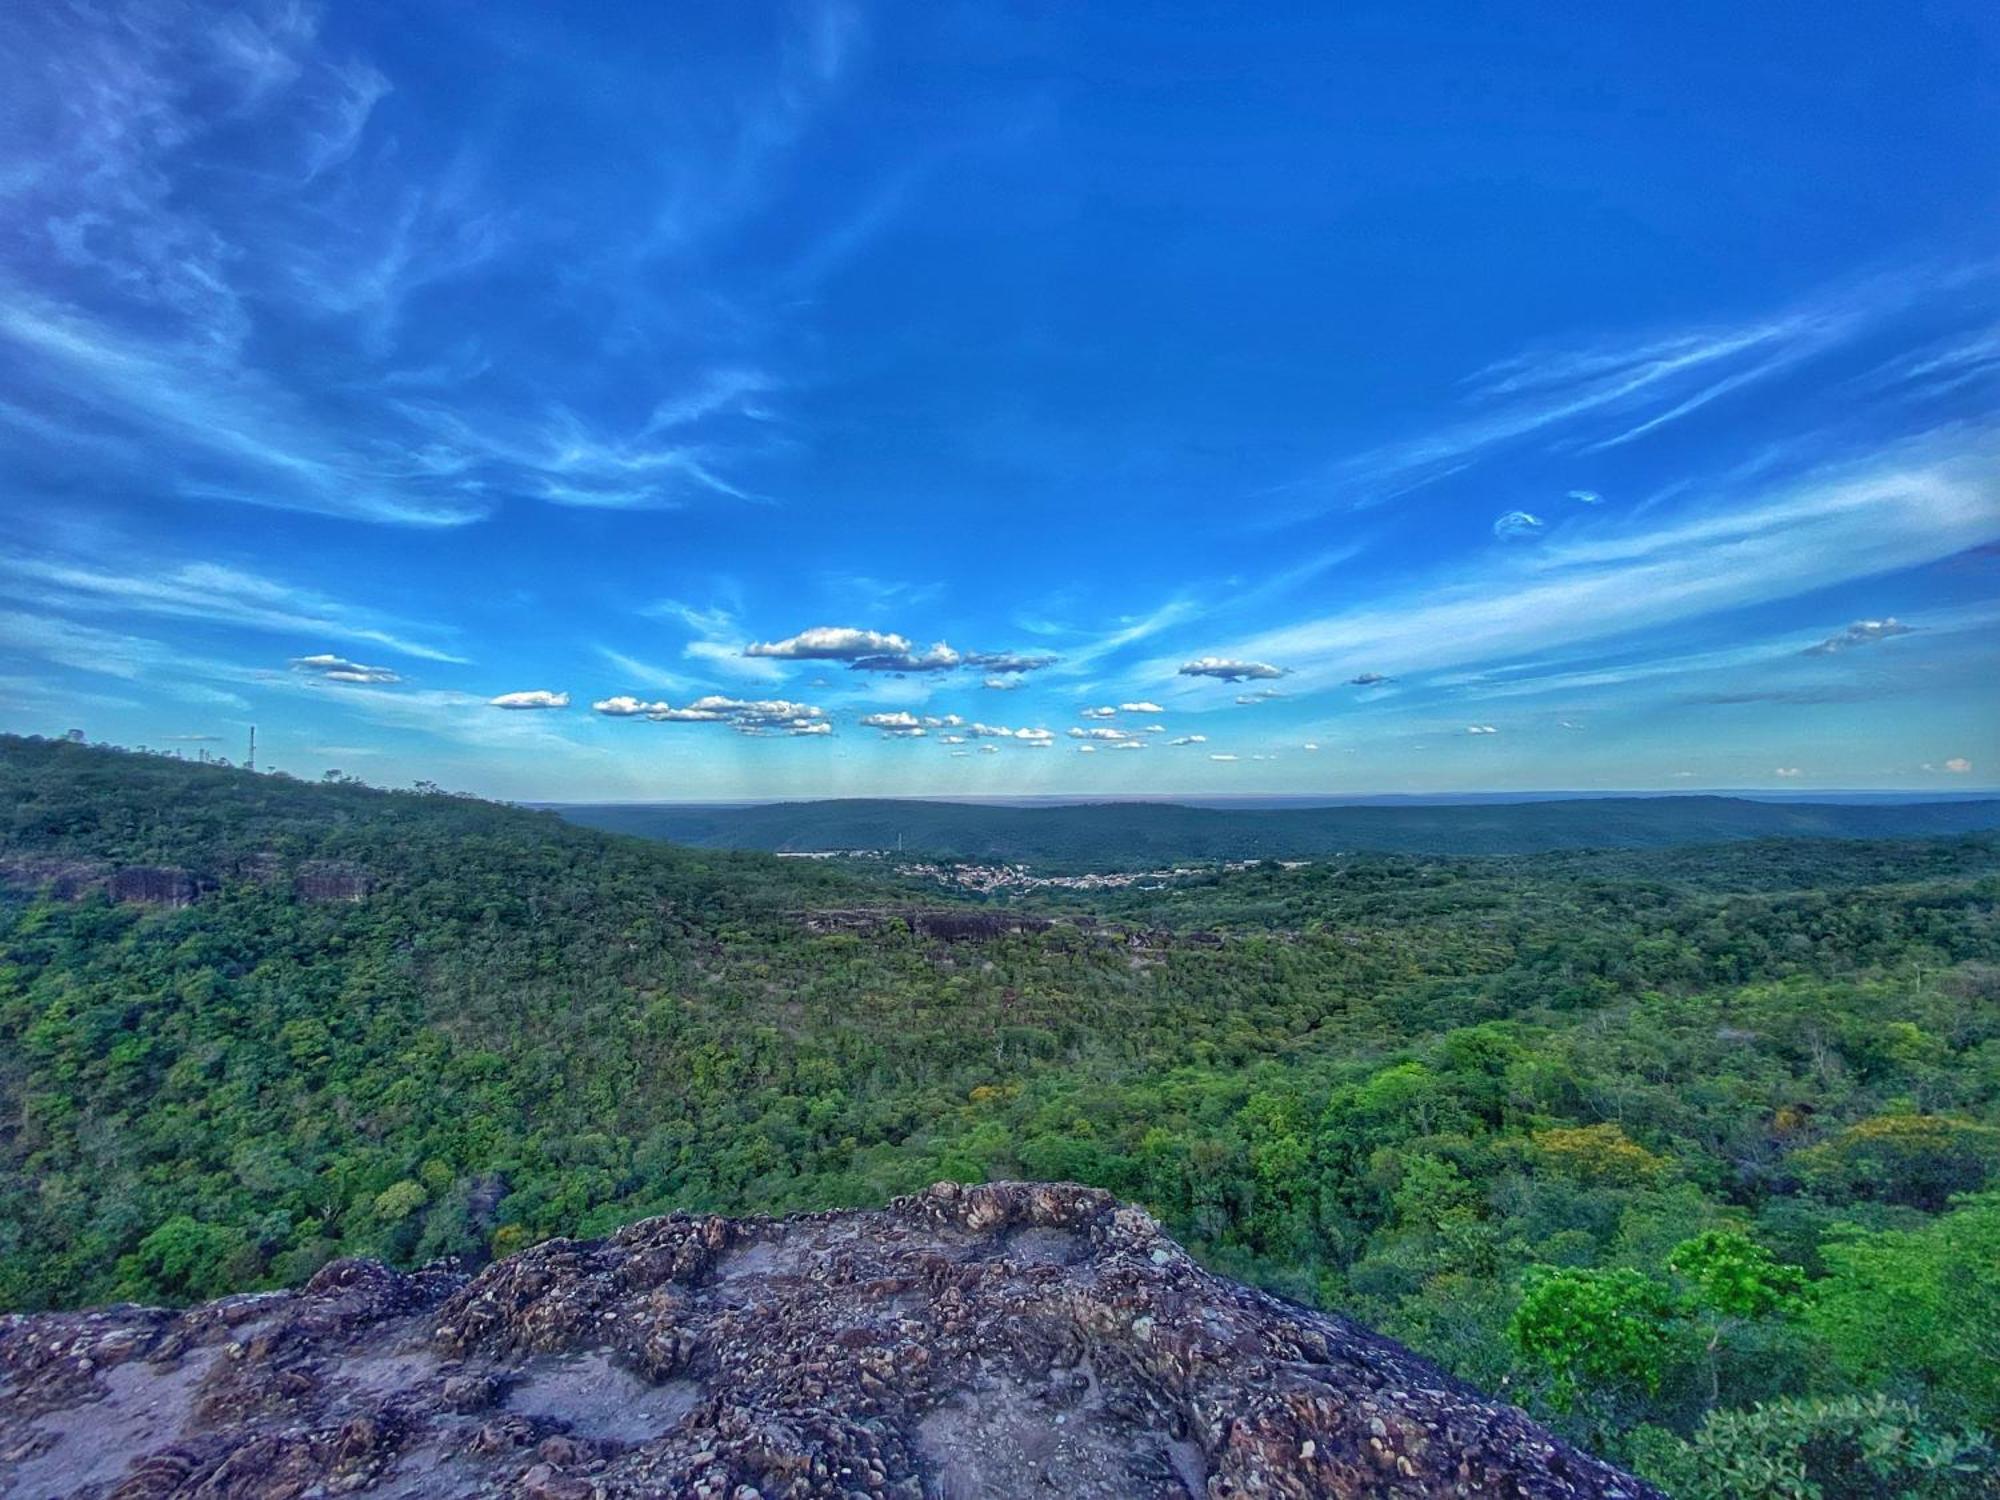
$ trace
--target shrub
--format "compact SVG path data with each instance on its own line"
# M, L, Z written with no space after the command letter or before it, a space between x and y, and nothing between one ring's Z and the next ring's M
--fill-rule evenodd
M1712 1411L1690 1440L1682 1440L1659 1428L1642 1429L1633 1443L1637 1468L1680 1500L1875 1500L1879 1497L1948 1497L1987 1494L2000 1471L1992 1445L1972 1431L1954 1432L1932 1426L1916 1406L1877 1394L1823 1399L1782 1399L1748 1409Z

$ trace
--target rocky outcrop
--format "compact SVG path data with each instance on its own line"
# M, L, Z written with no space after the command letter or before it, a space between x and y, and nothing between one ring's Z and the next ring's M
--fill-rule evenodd
M188 906L222 888L218 876L171 865L116 865L107 861L27 854L0 854L0 887L36 893L58 900L79 900L102 890L112 901L178 908ZM295 898L310 902L360 902L375 889L375 876L361 865L340 860L305 860L290 877ZM221 871L223 877L269 887L285 879L285 861L276 853L262 852L242 857Z
M12 1497L297 1497L353 1493L425 1500L447 1497L889 1497L991 1500L1020 1496L1296 1497L1335 1496L1649 1497L1656 1493L1367 1331L1205 1273L1143 1213L1073 1185L942 1186L879 1210L748 1221L678 1215L641 1222L599 1242L551 1241L468 1277L438 1268L401 1275L369 1261L334 1262L301 1291L233 1298L180 1313L134 1307L10 1318L0 1335L0 1489Z
M158 905L177 908L192 905L203 887L190 870L174 866L124 866L114 870L109 877L108 892L112 901Z
M106 862L49 855L0 854L0 887L33 893L43 893L55 900L78 900L89 892L103 887L112 869Z
M180 866L133 865L117 866L103 861L32 855L0 855L0 886L41 893L58 900L77 900L102 889L115 902L181 907L192 905L200 896L214 889L214 882Z
M990 940L1015 934L1044 932L1055 925L1048 919L1017 911L964 908L822 909L798 913L798 919L814 934L850 933L867 936L878 935L897 922L917 936L953 942Z
M302 862L294 878L294 892L301 900L316 901L358 902L366 898L372 890L373 882L369 872L361 866L345 861L318 860Z

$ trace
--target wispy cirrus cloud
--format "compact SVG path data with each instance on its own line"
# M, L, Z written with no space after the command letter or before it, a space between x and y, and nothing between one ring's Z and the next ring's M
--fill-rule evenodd
M1527 511L1516 509L1504 513L1493 522L1492 531L1495 536L1503 540L1517 540L1534 536L1544 531L1546 524L1543 519Z
M1855 621L1844 630L1806 648L1806 655L1829 655L1909 633L1914 629L1892 617Z
M1356 453L1289 491L1317 499L1319 507L1377 505L1438 482L1534 438L1576 453L1599 453L1633 444L1747 388L1770 382L1842 347L1857 342L1910 310L1960 295L1969 283L1991 279L1985 270L1923 265L1822 290L1771 316L1696 326L1645 337L1528 350L1488 366L1465 381L1461 415L1418 435ZM1969 372L1985 370L1984 345L1974 341L1940 357ZM1597 491L1577 488L1568 498L1587 504L1599 503Z
M550 715L488 712L488 700L463 692L360 681L329 682L320 674L250 666L147 637L43 615L0 609L0 652L67 671L131 683L170 700L242 716L252 709L252 695L284 693L321 701L337 692L339 710L388 729L408 731L485 751L575 755L589 752L553 730ZM35 680L35 691L48 702L113 705L112 700L60 683Z
M0 154L0 203L21 232L0 243L0 443L17 473L59 484L287 510L386 525L437 527L471 524L517 498L574 508L631 510L758 498L736 469L764 449L773 396L785 383L759 359L772 331L767 318L699 319L713 335L689 341L690 308L712 308L719 294L706 278L680 277L667 300L654 259L696 252L784 187L784 164L839 93L865 33L859 13L839 0L812 0L789 11L772 47L731 74L705 69L701 111L680 106L678 148L649 155L676 179L653 216L599 214L585 230L601 241L588 296L579 291L556 179L496 190L493 131L441 109L429 79L402 79L324 36L323 7L297 0L137 0L128 6L40 6L9 34L21 72ZM428 302L489 285L496 276L528 277L559 292L528 304L491 300L470 335L421 316ZM615 414L579 415L567 395L616 390ZM738 111L736 132L706 133L714 111ZM605 296L627 304L607 318ZM631 413L631 390L651 398Z
M627 680L663 691L678 692L686 690L691 684L688 677L601 645L595 648L599 657Z
M33 368L21 397L59 411L83 405L142 440L155 461L169 457L176 493L190 500L224 500L398 525L458 525L486 513L484 501L454 484L397 474L394 460L359 449L301 410L299 401L259 372L218 360L214 353L158 341L0 288L0 341L16 370ZM59 424L63 451L90 451L82 428Z
M1015 620L1024 631L1054 639L1061 648L1058 660L1050 664L1057 675L1074 678L1093 670L1099 662L1121 655L1132 646L1167 631L1200 613L1201 607L1193 596L1182 593L1144 614L1129 615L1114 621L1109 628L1096 629L1025 614Z
M747 649L750 644L733 603L717 603L704 606L670 598L653 601L638 612L646 618L677 623L694 637L682 643L682 658L695 663L700 669L763 682L776 682L786 675L782 660L751 655ZM681 682L664 680L664 674L627 669L633 680L668 691L682 690Z
M328 681L384 685L402 682L401 675L386 667L366 665L328 652L291 659L289 665L291 670L318 677Z
M430 662L463 663L466 658L438 643L447 632L337 600L313 588L293 584L225 564L185 561L152 571L120 570L76 560L0 551L0 595L63 613L131 614L234 625L265 632L324 637L383 648Z
M103 629L45 615L0 609L0 650L15 657L146 686L183 701L242 709L249 703L234 687L284 675L276 672L262 673L145 637Z
M1667 625L1946 558L2000 533L2000 432L1955 426L1890 448L1861 463L1830 466L1753 493L1728 496L1661 522L1627 521L1506 557L1499 565L1460 565L1363 605L1252 635L1231 645L1223 662L1279 658L1293 667L1304 690L1350 681L1365 662L1395 660L1407 672L1470 664ZM1133 682L1162 680L1180 668L1169 658L1135 667Z

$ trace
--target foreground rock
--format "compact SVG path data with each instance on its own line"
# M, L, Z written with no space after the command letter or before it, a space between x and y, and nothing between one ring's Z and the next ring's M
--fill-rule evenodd
M404 1275L363 1260L330 1264L301 1292L234 1297L183 1312L135 1308L15 1317L0 1325L0 1491L11 1497L298 1497L357 1493L420 1500L448 1497L934 1497L1474 1495L1508 1497L1653 1497L1652 1491L1373 1334L1204 1273L1142 1213L1075 1185L942 1186L879 1210L756 1221L673 1215L636 1224L601 1242L551 1241L469 1277L432 1269Z

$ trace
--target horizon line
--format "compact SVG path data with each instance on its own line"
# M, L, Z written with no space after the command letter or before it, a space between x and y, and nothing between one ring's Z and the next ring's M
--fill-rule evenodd
M874 801L982 805L998 803L1064 802L1088 805L1143 804L1177 805L1226 801L1287 801L1342 805L1361 801L1462 799L1567 800L1609 800L1638 797L1653 799L1713 797L1810 803L1834 798L1911 799L1934 801L1975 801L2000 799L2000 785L1947 790L1906 787L1881 788L1841 787L1795 791L1744 787L1474 789L1420 792L1340 792L1134 793L1054 792L1000 794L904 793L681 798L588 799L508 798L502 800L529 807L738 807Z

